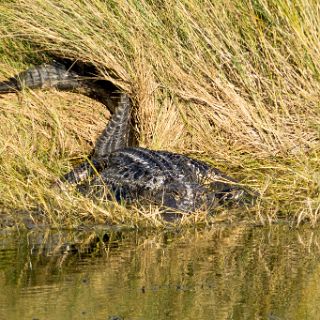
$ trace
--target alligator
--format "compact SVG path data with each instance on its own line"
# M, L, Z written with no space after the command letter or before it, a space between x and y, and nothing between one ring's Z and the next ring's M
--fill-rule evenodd
M6 81L0 83L0 93L19 91L25 87L34 89L41 88L55 88L59 90L72 91L84 94L105 104L112 114L111 118L105 129L96 141L95 147L88 159L58 180L58 184L65 183L74 184L81 193L96 198L109 200L113 199L126 204L137 203L153 203L161 207L189 213L199 209L213 210L217 205L236 204L252 204L258 194L247 188L242 186L234 179L215 168L201 161L193 159L187 156L167 151L158 151L137 147L134 140L135 135L132 124L132 101L126 93L121 92L111 83L105 80L95 80L96 73L76 64L68 65L58 62L33 67Z

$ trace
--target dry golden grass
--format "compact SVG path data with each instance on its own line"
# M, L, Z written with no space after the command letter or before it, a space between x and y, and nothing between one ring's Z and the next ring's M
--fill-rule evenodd
M261 0L243 3L238 1L202 1L186 0L177 2L167 1L158 6L158 2L129 0L125 2L36 0L31 2L21 1L0 4L0 26L3 31L1 55L5 58L1 68L5 76L33 61L40 61L46 52L54 52L60 55L94 63L105 73L105 77L130 93L137 104L140 123L140 144L149 148L175 150L207 161L261 192L262 200L247 216L252 220L266 223L280 218L291 219L299 223L306 220L317 223L320 207L319 184L319 114L319 63L319 4L315 1L273 1ZM20 95L20 100L5 98L0 111L1 135L1 190L3 206L29 208L40 202L53 220L67 221L76 226L84 216L99 222L104 220L139 225L163 225L154 210L142 213L138 210L128 211L114 204L109 209L73 194L62 195L60 200L49 184L70 165L69 158L87 155L89 148L88 142L92 142L103 127L106 119L103 111L92 111L92 102L55 93L43 94L37 92ZM191 223L208 223L217 218L205 217L202 213L188 218ZM238 213L224 213L232 220Z

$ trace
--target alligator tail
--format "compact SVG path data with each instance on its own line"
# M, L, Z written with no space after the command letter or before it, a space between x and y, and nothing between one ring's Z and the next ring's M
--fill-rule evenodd
M119 95L117 106L114 113L107 126L100 136L97 140L95 147L95 151L93 157L96 159L104 158L114 151L122 148L127 147L130 139L131 116L132 108L132 103L128 95L123 93Z
M1 82L0 83L0 93L11 93L16 91L17 89L18 91L18 84L16 79L12 78L11 79Z
M47 89L51 88L55 88L59 90L63 90L70 91L80 87L81 83L79 75L73 71L67 69L65 65L57 62L53 62L52 64L44 64L32 67L27 70L22 72L6 81L0 82L0 93L7 93L11 92L20 91L24 88L34 89L41 88Z
M118 98L117 107L107 126L100 136L97 140L93 154L90 158L92 160L87 160L62 177L61 180L68 182L70 184L78 184L87 179L93 176L98 172L101 172L107 164L109 155L114 151L128 146L130 135L131 118L132 104L129 97L125 94L120 93Z
M113 114L116 108L118 95L116 93L118 89L113 83L107 80L101 79L99 72L94 66L89 63L88 64L77 61L73 62L65 59L61 59L61 62L55 61L51 63L34 66L0 83L0 94L10 93L23 90L24 88L35 89L49 89L54 88L60 91L76 92L82 94L102 103L106 106L109 111Z

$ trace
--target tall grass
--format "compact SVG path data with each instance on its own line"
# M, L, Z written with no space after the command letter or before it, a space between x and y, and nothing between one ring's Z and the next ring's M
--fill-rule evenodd
M250 220L271 221L282 217L300 222L308 219L313 225L317 222L320 208L319 183L319 113L319 94L320 6L317 1L305 0L285 1L259 0L243 2L239 1L196 1L192 0L159 2L130 0L121 2L92 0L86 1L21 0L0 4L0 21L2 31L3 55L8 62L0 66L8 74L14 60L21 61L21 53L25 58L33 47L32 60L43 58L43 52L51 52L68 57L92 62L99 67L107 78L132 95L138 107L137 114L140 121L140 144L149 148L175 150L205 160L234 176L261 192L262 200L248 216ZM1 126L1 138L4 146L1 153L2 186L5 206L22 202L27 207L43 198L42 203L48 204L49 181L69 164L70 155L80 156L87 154L89 146L84 143L88 138L91 142L103 128L105 119L98 111L93 112L89 101L77 103L69 96L55 94L24 93L19 103L11 97L1 108L0 121L9 127ZM59 202L63 208L75 200L74 217L78 216L79 208L86 202L85 213L97 220L104 220L106 214L102 206L71 196L73 200L65 199ZM26 180L32 185L25 199L20 193L25 194ZM122 221L132 221L132 212L127 212ZM136 222L149 215L137 212ZM74 108L81 110L81 118L72 114ZM57 96L60 100L53 106L50 99ZM40 127L29 125L36 122L41 118ZM5 144L9 140L15 146L11 149ZM9 44L15 44L13 52L7 49ZM32 144L37 144L36 150L29 149ZM112 220L118 216L109 212ZM151 209L152 222L156 215ZM90 123L92 131L85 130ZM8 197L8 188L12 195Z

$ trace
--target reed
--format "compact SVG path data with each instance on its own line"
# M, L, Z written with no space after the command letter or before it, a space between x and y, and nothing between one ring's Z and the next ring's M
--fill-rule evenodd
M85 1L22 0L0 3L2 73L5 77L13 74L30 64L47 59L46 52L95 63L108 79L130 94L137 103L139 120L141 146L180 152L207 161L260 192L262 198L250 212L224 211L217 218L201 213L182 219L188 223L211 223L219 219L245 219L267 223L283 218L299 223L307 220L313 225L317 223L320 208L319 183L319 112L319 48L319 5L317 1L282 1L261 0L245 2L233 1L166 1L160 5L157 1L130 0L123 2ZM80 158L87 155L92 143L107 122L107 114L98 104L78 96L58 93L25 92L18 96L12 95L1 99L0 121L1 125L0 183L2 207L30 209L41 204L50 220L62 224L78 225L85 218L95 221L160 226L163 222L154 208L127 210L115 204L98 204L83 198L72 191L61 194L49 187L56 177L70 169L72 158Z

